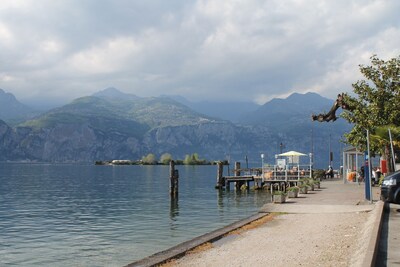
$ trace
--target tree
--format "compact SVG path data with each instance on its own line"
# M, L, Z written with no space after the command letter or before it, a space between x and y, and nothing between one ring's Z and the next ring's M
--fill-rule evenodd
M162 154L160 158L160 162L165 165L167 165L171 162L172 158L171 154L167 153L163 153L165 154Z
M194 163L192 160L192 156L191 156L187 154L186 156L185 154L185 158L183 162L185 165L193 165Z
M191 155L192 161L197 163L198 162L200 161L198 153L195 153Z
M155 155L151 153L150 152L147 156L143 156L142 159L142 163L145 164L153 164L157 163Z
M345 134L346 142L365 151L366 149L366 130L369 130L371 135L376 135L376 130L380 127L388 125L400 126L400 56L386 61L380 59L375 55L371 57L371 66L360 65L360 71L367 80L360 80L353 84L353 91L357 96L344 95L344 100L351 110L342 113L342 117L355 125L349 133ZM379 152L384 155L387 144L381 138L380 140L372 138L370 144L370 149L372 153Z
M198 153L194 153L190 155L188 154L186 155L184 160L183 163L183 164L188 165L201 165L206 164L206 160L202 159L200 159Z

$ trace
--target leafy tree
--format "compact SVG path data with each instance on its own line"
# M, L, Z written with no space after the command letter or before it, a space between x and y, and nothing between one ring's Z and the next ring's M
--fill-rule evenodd
M167 165L171 162L172 158L172 155L168 153L163 153L165 154L162 154L160 158L160 162L165 165Z
M376 132L379 127L385 127L389 125L400 126L400 56L386 61L380 59L375 55L371 57L371 66L360 65L360 71L367 80L360 80L352 85L353 91L357 96L344 95L344 99L350 110L342 113L342 117L354 124L353 129L345 135L346 142L354 146L364 150L366 149L366 130L369 129L371 136L376 136ZM371 138L370 147L372 153L379 152L384 155L386 154L388 142L384 139L375 138Z
M191 156L187 154L186 156L185 154L185 160L184 158L183 164L188 165L193 165L194 163L192 160L192 156Z
M142 163L145 164L155 164L157 163L155 155L151 153L150 152L147 156L143 156L142 159Z
M199 162L200 160L199 161L199 157L198 153L195 153L191 155L192 161L195 162Z
M188 165L201 165L206 164L206 160L202 159L200 159L198 153L194 153L190 155L187 154L184 159L183 164Z

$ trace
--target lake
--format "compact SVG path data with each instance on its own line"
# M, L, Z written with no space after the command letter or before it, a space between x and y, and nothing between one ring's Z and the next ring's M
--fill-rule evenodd
M169 194L169 166L104 166L69 164L30 164L0 163L0 266L122 266L249 216L257 212L262 205L270 201L270 196L264 191L252 191L236 192L232 189L228 192L215 190L217 166L175 166L179 171L179 196L177 201L171 201Z

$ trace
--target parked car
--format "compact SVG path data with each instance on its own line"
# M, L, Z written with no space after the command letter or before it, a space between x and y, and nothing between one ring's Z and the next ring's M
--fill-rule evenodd
M382 200L400 204L400 171L397 171L385 177L382 183L381 190L381 198Z

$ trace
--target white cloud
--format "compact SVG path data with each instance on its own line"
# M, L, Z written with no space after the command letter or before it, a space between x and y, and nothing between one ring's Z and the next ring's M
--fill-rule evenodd
M97 74L118 72L126 68L126 64L134 64L135 57L140 51L140 45L132 38L122 37L109 40L107 40L99 45L79 52L75 54L70 58L66 60L66 66L70 68L72 72L78 72L84 74Z
M182 94L189 99L221 99L266 101L274 97L282 97L294 92L315 91L325 96L333 97L344 89L351 90L351 84L360 78L358 64L368 64L372 54L385 59L399 55L400 21L397 14L400 9L400 0L340 0L336 1L306 0L277 1L253 0L217 1L208 0L178 1L150 1L142 2L105 0L100 2L93 0L79 1L51 0L27 1L4 0L0 6L0 60L7 63L0 66L0 87L27 96L34 93L68 99L113 86L139 95Z
M7 26L0 22L0 35L1 45L6 47L11 45L13 43L14 39L14 37L11 31L9 30Z

